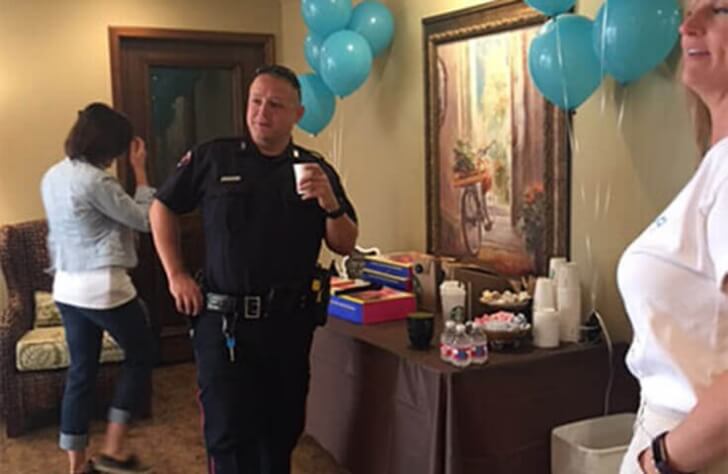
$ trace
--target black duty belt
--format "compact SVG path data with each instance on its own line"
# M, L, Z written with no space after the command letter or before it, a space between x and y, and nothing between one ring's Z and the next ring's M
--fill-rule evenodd
M205 306L207 310L228 314L235 314L239 315L244 319L253 320L266 318L270 315L271 309L276 309L287 310L304 306L306 292L298 290L286 289L272 289L264 295L260 294L239 296L240 295L229 295L210 292L206 292L205 297Z
M245 319L261 319L267 317L267 312L263 305L267 306L268 301L267 297L263 297L258 295L240 296L229 295L207 292L206 295L206 309L227 314L236 314L240 315Z

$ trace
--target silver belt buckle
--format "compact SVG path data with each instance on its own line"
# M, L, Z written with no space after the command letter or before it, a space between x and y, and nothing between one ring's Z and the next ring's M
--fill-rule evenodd
M262 301L260 296L245 296L243 301L244 305L244 309L243 314L244 319L260 319L262 316Z

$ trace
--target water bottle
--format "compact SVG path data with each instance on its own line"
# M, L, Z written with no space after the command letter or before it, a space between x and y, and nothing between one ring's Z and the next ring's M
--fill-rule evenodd
M465 324L460 323L455 326L455 335L453 341L453 351L452 364L461 368L467 367L471 362L472 340L466 332Z
M455 333L455 322L451 320L447 320L446 322L440 338L440 354L441 360L448 363L452 361L453 353L453 340Z
M488 355L487 336L481 323L476 322L472 324L471 335L473 347L471 354L472 363L477 364L484 364L488 359Z

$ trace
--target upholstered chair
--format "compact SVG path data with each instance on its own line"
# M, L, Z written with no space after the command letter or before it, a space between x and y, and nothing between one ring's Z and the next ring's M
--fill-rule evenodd
M7 435L11 437L19 436L28 429L50 422L58 422L68 360L68 356L63 329L56 309L50 297L52 278L47 272L49 262L46 241L48 229L45 219L0 227L0 262L7 285L7 304L4 309L0 308L0 413L5 420ZM113 383L121 367L118 362L123 359L123 352L109 336L105 335L100 366L97 380L95 413L100 415L104 414L113 394ZM151 390L149 390L142 415L150 414Z

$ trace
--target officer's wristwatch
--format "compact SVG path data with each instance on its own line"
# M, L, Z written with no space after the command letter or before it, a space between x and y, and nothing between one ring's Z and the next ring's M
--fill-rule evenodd
M325 212L326 217L330 219L336 219L346 214L346 210L345 207L340 204L339 205L335 210L329 212Z
M657 471L661 474L682 474L670 466L665 442L665 438L669 431L664 431L652 440L651 448L654 466Z

